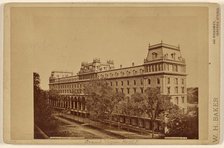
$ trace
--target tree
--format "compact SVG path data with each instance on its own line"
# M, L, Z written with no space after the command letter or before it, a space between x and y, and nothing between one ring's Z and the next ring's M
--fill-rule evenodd
M116 113L117 108L117 104L122 100L124 100L125 96L124 94L120 92L116 93L115 94L112 90L111 94L112 93L111 99L109 96L106 100L105 105L107 106L106 108L106 112L108 115L110 120L111 120L112 114Z
M138 119L138 121L140 121L139 119L143 116L145 112L146 108L146 100L144 95L140 93L135 93L131 96L131 100L129 104L131 106L129 107L131 111L131 116L136 116ZM136 123L139 124L139 123L140 122ZM142 134L142 131L141 132Z
M125 116L126 120L128 120L130 123L130 119L129 117L133 115L133 111L132 107L131 103L132 104L131 100L127 95L126 97L117 103L115 112L113 113L118 114L125 115L126 117ZM129 131L129 128L128 129Z
M193 104L198 103L198 88L196 87L189 87L191 88L187 88L187 99L188 103Z
M124 94L122 93L115 93L111 87L109 86L105 80L92 80L88 85L85 85L84 91L85 89L85 94L89 95L88 96L86 102L87 108L90 114L90 117L96 120L98 119L103 120L107 119L111 120L112 119L112 115L114 112L117 104L123 99L124 99Z
M51 131L55 130L57 126L53 117L52 114L53 109L52 108L48 103L49 93L48 91L45 91L40 88L40 77L38 73L33 73L33 79L34 97L34 124L41 128L43 130L47 131Z
M58 92L59 91L53 90L49 90L48 93L49 97L47 98L52 101L52 100L55 101L60 101L62 99Z
M160 118L162 122L163 120L164 122L165 115L167 110L168 110L173 107L172 103L170 102L170 98L169 96L161 95L160 90L159 88L147 88L145 91L145 96L146 100L145 107L146 112L151 119L153 124L152 125L152 138L154 138L154 132L155 128L154 125L157 118Z
M119 102L116 106L117 109L116 109L115 113L117 114L121 114L129 116L131 116L132 113L130 112L132 112L131 107L131 105L129 105L130 101L130 98L128 97L124 97L124 99Z
M40 77L38 73L33 73L33 83L34 97L34 105L36 104L37 98L39 98L40 93L41 95L41 90L39 84L40 86Z
M198 115L197 108L194 109L196 109L194 113L196 114L182 114L180 109L179 108L175 108L171 110L170 111L168 115L168 121L167 125L168 131L166 134L166 136L182 137L186 137L189 139L197 139L198 137Z
M105 118L105 115L106 107L103 101L105 96L110 94L106 92L111 90L110 89L103 81L97 80L93 80L87 85L85 85L85 89L84 87L85 92L88 96L86 99L86 103L87 109L90 115L90 119L91 118L96 120L101 118Z
M146 100L144 95L140 93L135 93L131 96L131 100L129 104L130 105L131 115L134 116L141 117L145 111L146 105Z

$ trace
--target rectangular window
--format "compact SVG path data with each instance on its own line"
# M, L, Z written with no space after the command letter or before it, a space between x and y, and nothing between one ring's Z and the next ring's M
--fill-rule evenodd
M175 87L175 93L178 93L178 87Z
M185 100L184 102L184 97L182 97L182 102L184 105Z
M123 81L121 81L121 85L123 86Z
M117 87L118 83L116 80L116 85Z
M127 89L127 93L129 94L130 93L130 89L128 87Z
M162 72L163 68L163 64L160 64L160 69Z
M175 84L178 84L178 78L175 78Z
M134 92L135 94L136 92L136 88L133 88Z
M129 80L127 80L127 85L129 85Z
M184 84L184 79L182 79L182 84Z
M160 80L161 79L157 78L157 84L160 84Z
M141 85L143 85L143 80L141 78Z
M143 87L139 88L141 89L141 93L144 93L144 91Z
M168 94L170 94L170 87L168 87L167 90Z
M148 84L151 84L151 79L148 79Z
M168 78L167 81L168 84L170 84L170 78Z
M121 87L121 92L124 93L124 89L122 88Z
M182 93L184 93L184 87L182 87Z
M148 67L145 67L145 72L148 72Z
M136 80L134 80L134 85L136 85Z
M110 81L111 87L113 85L112 81L111 83Z

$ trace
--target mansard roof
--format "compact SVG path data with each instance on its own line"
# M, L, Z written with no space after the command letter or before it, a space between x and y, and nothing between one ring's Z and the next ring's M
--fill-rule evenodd
M163 47L168 48L174 50L180 51L180 47L179 46L175 46L171 45L161 42L161 43L150 46L150 44L148 50L151 50Z

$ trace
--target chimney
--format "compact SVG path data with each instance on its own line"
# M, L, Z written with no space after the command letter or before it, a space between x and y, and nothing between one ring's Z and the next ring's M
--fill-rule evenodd
M120 68L122 68L122 65L120 65Z
M132 62L132 66L134 66L134 62Z

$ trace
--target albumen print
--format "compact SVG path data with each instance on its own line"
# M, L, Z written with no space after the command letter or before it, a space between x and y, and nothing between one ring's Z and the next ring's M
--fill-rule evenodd
M11 139L18 140L46 141L50 142L67 140L71 143L77 143L90 144L95 141L99 144L115 143L132 144L153 144L153 140L181 142L185 143L209 141L210 137L209 132L212 128L208 128L210 122L208 105L210 101L209 96L210 89L209 82L209 52L210 46L209 30L209 21L212 9L216 15L215 28L217 32L212 42L215 47L219 42L218 34L217 5L199 4L195 6L188 4L171 5L159 4L155 5L149 4L118 4L50 4L46 5L40 4L15 5L6 9L10 14L10 53L11 107L11 116L10 123ZM23 123L28 126L24 132L18 127ZM26 89L27 97L19 92ZM25 84L18 88L17 83ZM135 140L135 142L128 142L128 140ZM27 116L26 120L21 116Z

